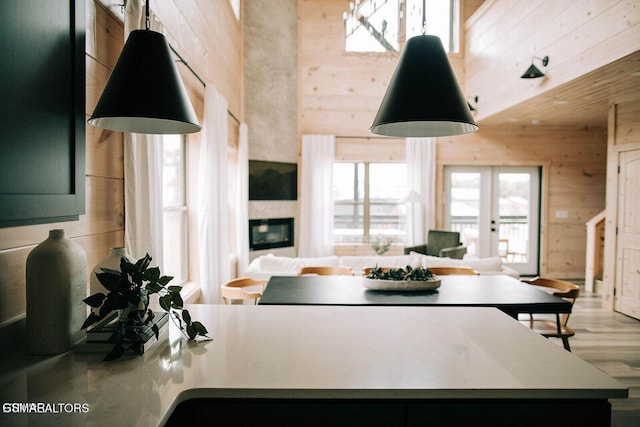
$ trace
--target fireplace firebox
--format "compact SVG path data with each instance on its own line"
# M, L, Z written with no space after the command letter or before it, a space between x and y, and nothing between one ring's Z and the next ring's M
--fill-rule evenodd
M249 238L251 251L294 246L294 218L276 218L274 219L257 219L249 220Z

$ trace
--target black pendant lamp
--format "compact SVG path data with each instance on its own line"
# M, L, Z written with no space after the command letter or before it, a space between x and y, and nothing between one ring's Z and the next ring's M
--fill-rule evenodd
M117 131L148 134L185 134L199 132L201 128L171 54L165 35L149 30L149 0L146 1L146 30L132 30L113 71L88 123L97 127Z
M409 39L407 42L370 130L374 134L389 136L408 137L432 137L456 135L474 132L479 128L472 117L467 101L459 86L441 41L437 36L426 35L426 23L425 4L423 0L423 34Z

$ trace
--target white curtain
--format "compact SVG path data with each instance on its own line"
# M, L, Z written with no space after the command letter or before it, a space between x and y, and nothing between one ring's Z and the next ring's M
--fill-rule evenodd
M333 255L333 166L335 154L335 136L329 135L303 135L302 139L301 180L301 188L300 192L301 204L299 243L298 256L303 257L325 256Z
M407 209L407 246L419 245L427 242L428 230L435 227L435 187L436 165L436 138L406 138L407 187L406 197Z
M241 275L249 265L249 247L248 218L248 177L249 173L248 168L248 127L245 123L241 123L239 130L239 139L237 165L237 186L238 184L236 204L238 210L236 222L237 230L237 239L238 271Z
M227 100L209 83L205 88L204 107L204 117L199 164L198 189L199 187L198 205L199 264L203 303L221 303L220 285L230 279L228 232L228 185L227 164L228 156L227 151L228 131Z
M130 255L138 259L149 253L153 259L153 264L163 269L163 225L162 216L163 212L162 189L162 135L135 134L124 132L124 161L125 207L126 216L125 227L125 244ZM144 6L142 0L128 0L125 6L125 39L133 29L145 28ZM160 30L158 23L152 20L151 29Z

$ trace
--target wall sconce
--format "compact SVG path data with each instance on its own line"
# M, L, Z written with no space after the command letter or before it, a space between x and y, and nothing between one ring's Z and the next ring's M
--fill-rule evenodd
M474 96L476 97L468 97L466 98L468 107L472 112L477 110L478 96Z
M533 63L535 59L541 60L544 67L548 65L549 61L549 57L545 56L542 58L536 57L532 57L532 62L530 66L521 77L525 79L538 78L543 77L545 74L540 71Z

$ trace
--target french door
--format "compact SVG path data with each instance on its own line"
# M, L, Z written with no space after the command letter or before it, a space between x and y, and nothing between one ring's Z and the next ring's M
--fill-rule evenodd
M640 271L638 267L640 263L640 219L638 215L640 204L640 195L633 189L640 179L640 150L624 151L619 154L618 195L618 209L616 253L615 296L615 310L640 320Z
M444 224L446 229L460 232L463 243L467 246L469 254L476 257L500 256L503 263L516 270L522 275L537 275L539 271L539 228L540 206L540 167L501 167L449 166L444 168Z

